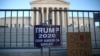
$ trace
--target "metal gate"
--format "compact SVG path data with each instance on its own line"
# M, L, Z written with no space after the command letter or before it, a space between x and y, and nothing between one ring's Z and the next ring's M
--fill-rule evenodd
M3 9L1 10L0 11L0 49L40 49L35 47L34 46L34 35L33 31L34 25L44 25L44 21L43 23L42 18L43 20L42 15L41 9L13 9L15 10L7 9ZM60 25L61 27L61 41L62 45L58 47L50 47L49 50L49 56L51 52L52 51L61 50L65 50L65 52L67 48L67 44L66 33L69 32L91 32L92 40L92 48L95 49L100 49L100 37L99 39L100 35L100 11L96 11L84 10L70 10L64 9L66 10L58 9L60 10L55 9L54 10L50 10L48 16L49 16L48 19L48 24L46 25ZM42 53L42 48L41 51ZM33 13L35 14L32 14ZM32 19L34 20L31 20Z

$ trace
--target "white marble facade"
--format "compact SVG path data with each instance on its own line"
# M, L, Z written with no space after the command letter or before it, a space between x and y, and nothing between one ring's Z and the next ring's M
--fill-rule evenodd
M59 9L57 10L61 9L64 10L64 9L68 10L69 8L70 3L68 2L63 1L65 0L34 0L36 1L31 1L30 6L31 4L31 9L37 8L35 9L41 9L42 15L42 23L44 23L48 24L49 19L48 18L49 10L52 9ZM56 14L57 18L56 16L57 20L56 18L56 24L59 25L60 25L61 20L62 22L62 27L66 27L67 23L65 22L68 22L68 26L69 25L73 24L78 25L78 21L76 17L73 17L74 21L74 23L72 23L72 18L65 14L69 14L66 12L61 12L62 18L60 18L60 14L58 11ZM1 26L5 25L9 27L10 27L12 23L12 27L16 27L16 23L20 28L23 24L22 21L23 23L22 19L23 19L22 17L18 17L18 22L16 21L16 17L12 17L12 22L11 24L10 17L7 17L6 20L6 25L5 22L4 24L5 20L4 18L0 18L0 24ZM34 22L35 22L34 19L35 21L34 16L35 18L34 12L31 12L31 16L29 20L29 17L24 17L24 21L25 26L30 25L28 24L29 22L33 27L35 25ZM39 12L36 12L36 25L37 25L41 24L40 23L40 16ZM54 12L51 13L52 15L51 14L52 18L51 16L52 23L50 24L55 25L55 16ZM80 27L83 26L83 19L81 16L79 19L79 25ZM84 26L88 26L89 25L88 20L88 18L85 18L84 22ZM92 18L90 21L93 22ZM68 21L65 19L68 18ZM29 21L30 19L30 22Z

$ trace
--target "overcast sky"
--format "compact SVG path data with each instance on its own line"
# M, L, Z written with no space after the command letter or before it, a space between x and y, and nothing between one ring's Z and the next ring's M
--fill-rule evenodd
M99 7L100 3L100 0L64 0L70 2L70 8L69 9L83 10L100 10L100 5ZM0 0L0 9L30 9L30 2L33 0Z

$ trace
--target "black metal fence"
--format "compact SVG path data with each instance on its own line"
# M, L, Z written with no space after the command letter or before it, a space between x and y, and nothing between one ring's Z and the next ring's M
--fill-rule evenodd
M53 18L50 16L50 15L54 15L53 20L54 18L54 25L59 25L63 28L61 28L61 33L62 37L61 35L62 39L62 49L66 49L67 46L66 43L67 45L66 41L67 43L66 37L67 39L66 34L68 32L91 32L91 38L92 48L95 49L100 49L100 11L85 10L61 10L63 9L58 10L54 9L56 10L51 10L49 14L49 19L49 20ZM57 19L58 21L60 23L57 23ZM64 24L66 25L63 25Z
M34 47L34 30L33 32L34 25L38 25L44 23L42 20L43 18L42 19L42 14L41 9L19 9L15 10L17 9L11 10L9 9L3 10L4 9L0 10L0 49L20 49L18 48L23 49L33 49L37 47ZM51 48L51 50L61 49L62 50L67 48L67 42L66 37L67 39L66 34L68 32L91 32L92 48L96 49L100 49L100 37L99 39L100 35L100 11L96 11L84 10L61 10L63 9L58 10L54 9L56 10L50 10L48 16L49 16L48 19L49 19L48 22L49 24L47 25L60 25L61 27L61 38L62 42L61 40L62 45L58 47ZM38 21L37 19L38 17ZM32 14L33 13L35 14ZM32 20L33 19L35 20ZM40 23L37 23L38 22Z
M12 9L14 10L10 9L5 9L3 10L4 9L0 10L0 16L1 14L0 19L0 49L20 49L18 48L25 49L29 49L33 48L31 49L35 48L34 45L34 37L33 30L34 26L32 25L33 23L31 25L31 17L33 14L31 13L34 13L34 17L35 15L34 20L34 24L36 24L36 18L37 14L36 14L38 11L41 22L42 20L41 21L42 16L41 11L38 9L32 9L34 10L30 9Z

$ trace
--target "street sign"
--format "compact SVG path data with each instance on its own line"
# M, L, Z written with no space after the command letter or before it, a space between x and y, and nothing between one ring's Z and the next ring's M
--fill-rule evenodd
M91 33L89 32L68 32L67 35L67 40L68 52L68 56L92 56L92 52L91 39Z
M49 26L45 26L47 25L43 26L45 25L35 25L34 28L34 46L37 47L41 48L42 47L51 47L60 46L61 45L60 41L61 43L60 36L60 26L58 25L54 26L56 25Z

